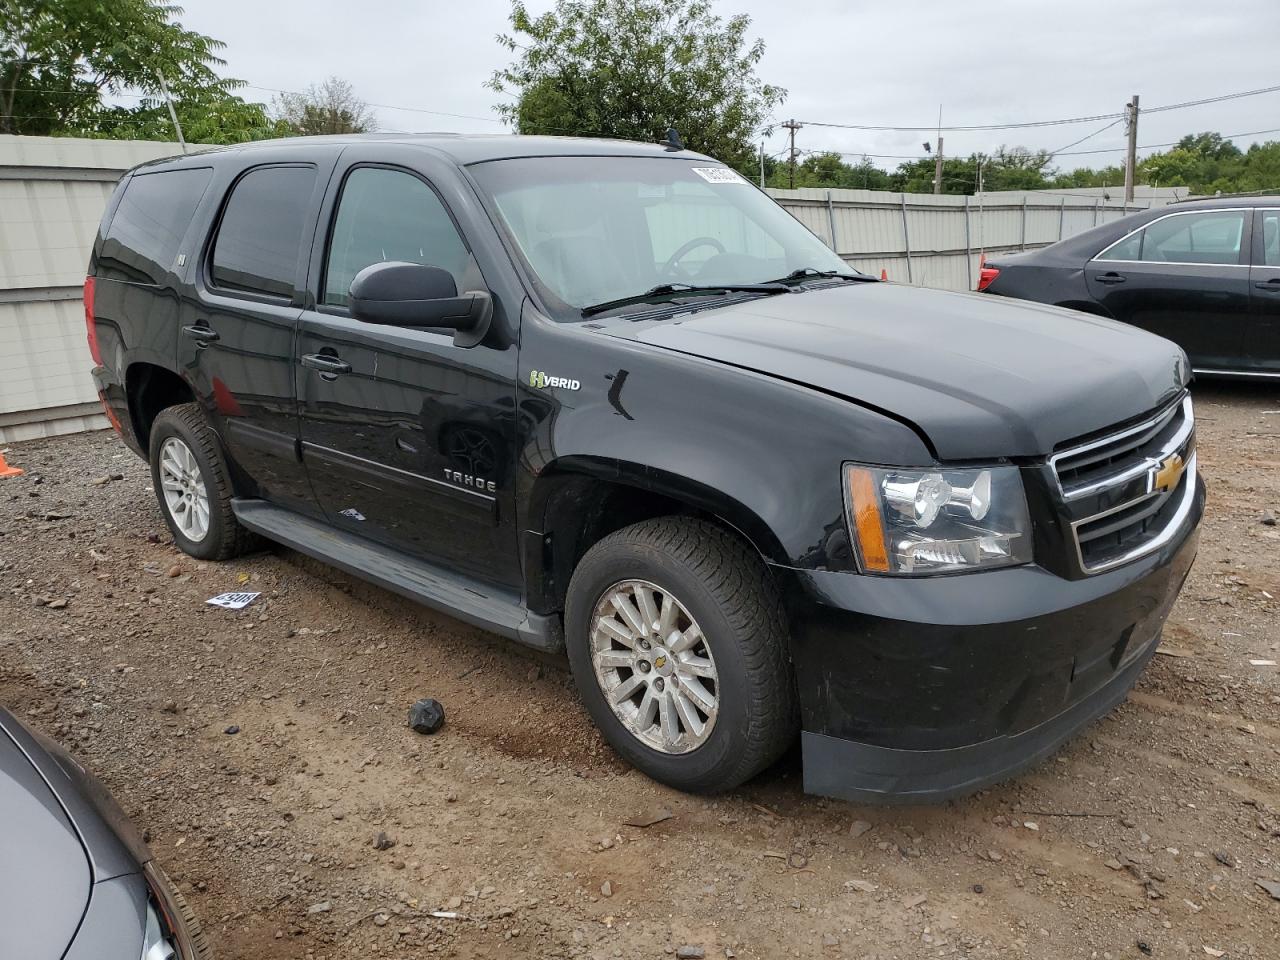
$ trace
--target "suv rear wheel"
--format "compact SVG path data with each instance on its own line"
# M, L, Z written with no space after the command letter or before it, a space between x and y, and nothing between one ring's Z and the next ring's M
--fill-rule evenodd
M162 513L178 547L191 556L207 560L228 559L245 552L252 537L237 521L231 509L232 488L227 467L216 436L195 402L168 407L157 416L150 433L149 454L153 483Z
M793 740L797 724L797 709L782 604L766 568L746 544L714 524L682 518L666 518L639 523L603 538L588 551L571 577L566 608L566 637L573 674L588 711L611 745L645 774L679 789L702 792L729 789L745 781L775 760Z

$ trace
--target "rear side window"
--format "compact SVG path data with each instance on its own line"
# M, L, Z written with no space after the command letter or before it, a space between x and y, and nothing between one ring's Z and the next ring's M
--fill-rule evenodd
M1138 261L1141 257L1142 231L1138 231L1107 249L1096 258L1100 260Z
M1280 266L1280 211L1274 210L1258 211L1262 219L1262 250L1260 256L1255 254L1255 262L1268 266Z
M222 216L212 252L210 270L213 283L219 287L288 298L294 291L308 205L315 181L315 169L308 166L258 168L250 171L236 182Z
M109 225L98 260L99 273L127 281L157 285L174 266L181 242L212 175L210 167L136 174L128 181L116 212Z
M1245 213L1241 211L1214 211L1210 212L1176 215L1154 222L1146 228L1142 246L1142 260L1149 262L1194 263L1205 264L1238 264L1245 223Z

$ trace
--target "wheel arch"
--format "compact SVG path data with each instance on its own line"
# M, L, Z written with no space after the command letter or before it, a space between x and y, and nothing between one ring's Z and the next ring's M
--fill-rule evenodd
M148 362L134 362L126 369L125 384L130 422L136 438L143 452L149 448L151 430L156 418L164 409L197 400L186 380L168 368Z
M534 611L545 614L562 611L569 580L579 560L593 544L614 531L638 522L662 516L691 516L717 523L747 543L767 562L788 563L780 538L754 510L723 492L683 476L639 464L606 459L576 457L557 461L534 479L522 528L522 553L528 601Z

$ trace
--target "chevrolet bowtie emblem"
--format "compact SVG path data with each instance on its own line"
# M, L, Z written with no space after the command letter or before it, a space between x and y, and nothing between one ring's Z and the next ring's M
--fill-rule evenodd
M1173 454L1160 462L1153 476L1153 490L1169 490L1175 488L1185 469L1185 463L1180 454Z

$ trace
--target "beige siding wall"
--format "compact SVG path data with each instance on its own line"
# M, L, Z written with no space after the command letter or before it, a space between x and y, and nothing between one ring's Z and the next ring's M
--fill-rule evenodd
M178 145L166 143L5 136L0 136L0 443L106 426L89 373L92 365L87 346L81 291L94 235L111 190L123 172L136 164L177 153Z

